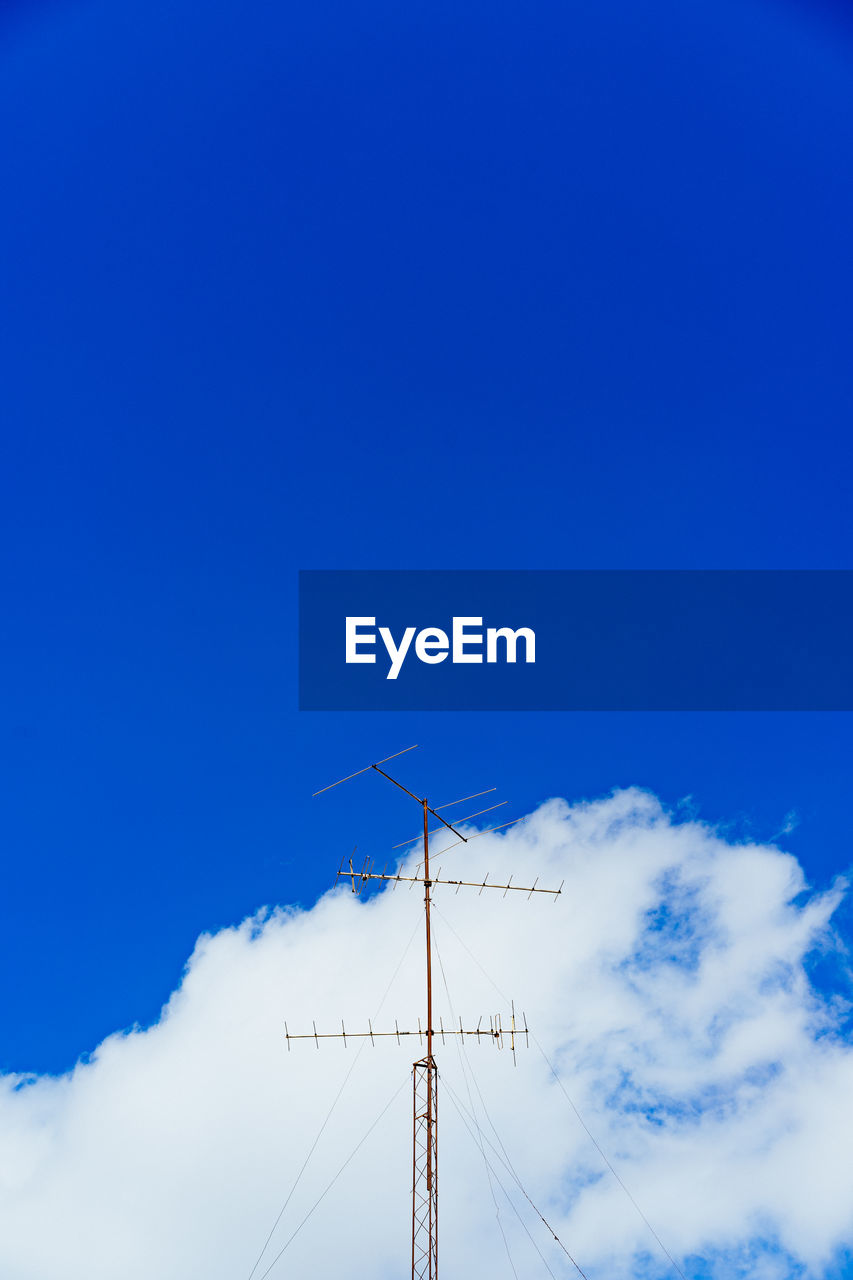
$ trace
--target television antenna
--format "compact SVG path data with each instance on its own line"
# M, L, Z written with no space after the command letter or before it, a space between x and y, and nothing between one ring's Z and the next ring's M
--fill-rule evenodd
M367 1031L347 1032L342 1021L341 1032L319 1033L314 1022L312 1033L292 1034L284 1024L288 1050L292 1040L313 1040L317 1048L321 1039L364 1038L393 1037L401 1044L403 1037L418 1036L421 1048L426 1040L426 1054L413 1063L412 1244L412 1280L438 1280L438 1120L437 1097L438 1072L433 1046L436 1035L445 1043L447 1037L486 1039L499 1048L509 1045L515 1062L516 1037L529 1041L526 1015L518 1026L513 1003L508 1028L502 1025L500 1014L491 1016L486 1028L481 1017L475 1027L465 1028L461 1019L458 1028L445 1028L440 1018L438 1028L434 1027L432 993L432 957L431 894L437 884L448 885L459 891L462 887L495 890L518 892L549 895L556 901L563 889L539 888L538 877L532 886L513 885L511 875L506 884L489 881L488 874L482 882L442 878L440 868L435 876L431 875L429 837L447 829L457 838L437 855L521 820L517 818L466 837L438 811L494 792L494 787L434 808L380 767L417 747L413 745L317 790L315 797L372 770L411 798L423 811L423 832L394 847L402 848L423 840L423 862L416 867L413 875L388 874L387 863L382 872L376 872L369 857L357 871L350 856L348 868L341 863L335 879L349 879L352 892L360 894L371 881L417 884L424 885L426 1007L425 1026L418 1017L418 1030L400 1029L396 1023L394 1030L376 1031L369 1020ZM491 805L456 821L461 824L501 806ZM440 825L429 830L430 817Z

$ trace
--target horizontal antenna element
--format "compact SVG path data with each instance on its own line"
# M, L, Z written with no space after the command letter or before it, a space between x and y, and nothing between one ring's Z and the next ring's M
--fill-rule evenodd
M522 820L522 816L502 824L484 830L473 835L455 842L438 851L434 856L438 856L445 853L454 848L458 847L458 844L463 842L468 843L480 837L498 830L501 830Z
M320 789L316 792L312 794L312 798L317 796L371 769L376 769L378 765L384 763L410 751L417 748L418 744L413 745L374 763L372 763L357 771Z
M508 801L503 801L468 815L461 819L456 819L461 823L472 819L483 814L491 811L508 803ZM392 849L397 849L424 839L422 832L393 846ZM433 828L427 835L434 835L440 828ZM462 838L468 840L474 837Z
M471 799L477 798L481 796L497 790L497 787L492 787L480 792L466 796L454 801L435 807L437 811Z

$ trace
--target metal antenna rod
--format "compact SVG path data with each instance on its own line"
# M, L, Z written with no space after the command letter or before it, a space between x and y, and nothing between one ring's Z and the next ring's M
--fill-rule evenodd
M427 1011L427 1038L428 1058L432 1059L432 1001L431 956L430 878L429 857L428 810L427 800L423 799L424 817L424 860L426 955Z
M426 1058L414 1064L413 1203L412 1256L412 1273L416 1280L437 1280L438 1197L437 1192L437 1154L438 1150L437 1115L437 1072L432 1050L433 1033L430 893L431 887L429 861L429 803L425 797L422 802L424 831L424 888L426 953L427 1049ZM425 1196L420 1192L418 1163L425 1163L424 1175ZM421 1112L420 1105L425 1091L425 1109Z

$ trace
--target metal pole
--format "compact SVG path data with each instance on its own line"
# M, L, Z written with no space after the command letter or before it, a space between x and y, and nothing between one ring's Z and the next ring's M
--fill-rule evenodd
M432 1006L431 961L430 883L429 858L428 825L428 809L427 800L423 799L424 823L424 865L425 899L426 955L427 1011L427 1058L432 1061Z
M429 1221L431 1249L430 1280L437 1278L437 1187L434 1192L434 1157L437 1153L437 1115L435 1111L435 1100L433 1096L435 1068L432 1051L433 1024L432 1009L430 892L428 824L428 805L425 797L423 803L424 825L425 924L426 937L427 1019L427 1046L428 1050L427 1087L427 1187L430 1208Z
M438 1211L437 1178L437 1093L436 1068L432 1052L433 1026L431 966L430 872L429 865L428 822L429 812L428 803L425 798L422 802L424 814L424 858L426 961L426 1018L427 1056L414 1064L413 1073L414 1106L412 1280L437 1280L437 1221Z

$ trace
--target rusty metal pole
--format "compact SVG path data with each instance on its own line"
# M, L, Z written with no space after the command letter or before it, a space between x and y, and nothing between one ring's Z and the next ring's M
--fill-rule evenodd
M424 829L424 857L427 1002L427 1046L428 1050L427 1091L427 1186L430 1208L430 1229L431 1249L430 1280L437 1280L437 1188L435 1184L437 1171L435 1167L437 1152L437 1100L435 1096L435 1066L432 1049L433 1028L432 1005L431 961L430 881L429 860L428 805L425 797L423 803Z
M426 1019L427 1055L413 1065L413 1096L414 1100L412 1274L413 1280L437 1280L437 1227L438 1207L437 1184L437 1073L432 1051L433 1033L431 964L430 876L429 861L428 823L429 813L428 802L425 798L422 802L424 814L424 858L427 1015Z
M426 955L427 1009L427 1059L432 1062L432 996L431 973L431 934L430 911L430 890L431 886L429 866L428 815L428 802L424 798L423 803L424 831L424 863L425 897Z

